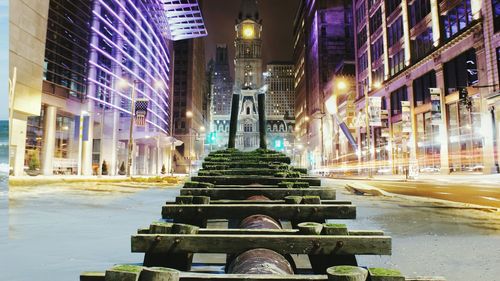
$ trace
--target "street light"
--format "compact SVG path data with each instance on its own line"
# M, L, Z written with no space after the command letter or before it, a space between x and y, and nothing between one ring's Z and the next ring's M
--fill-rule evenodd
M365 105L365 112L366 132L367 136L366 140L367 144L367 162L369 166L368 167L368 177L371 178L373 177L372 172L372 168L370 165L372 153L371 144L371 128L369 122L369 115L368 111L369 107L368 100L369 96L368 94L369 86L367 82L367 80L364 81L360 83L365 87L364 91ZM377 81L373 85L374 88L377 89L381 88L381 83Z
M130 113L131 111L130 119L129 132L128 151L127 170L126 174L128 178L131 176L132 159L133 151L133 136L135 108L134 109L135 104L136 86L139 82L138 80L133 80L132 86L131 101L131 106ZM130 86L129 82L123 78L118 80L117 86L122 89Z
M191 174L192 158L193 150L194 150L193 146L193 142L192 125L190 121L189 124L189 133L188 131L189 137L190 148L189 153L189 165L188 169L189 175ZM186 117L187 119L191 119L193 116L193 112L191 111L186 111Z

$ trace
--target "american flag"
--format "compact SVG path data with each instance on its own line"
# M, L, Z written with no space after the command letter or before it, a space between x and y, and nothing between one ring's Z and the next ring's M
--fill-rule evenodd
M148 100L146 99L137 99L135 103L135 122L137 126L145 126L146 122L147 112L148 104Z

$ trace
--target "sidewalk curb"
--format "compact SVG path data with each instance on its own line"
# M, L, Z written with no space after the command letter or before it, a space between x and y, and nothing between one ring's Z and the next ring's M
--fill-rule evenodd
M388 192L376 187L367 184L361 183L348 183L344 185L347 190L352 193L361 195L366 194L373 196L382 196L403 199L434 204L438 204L434 206L428 206L426 207L443 208L470 209L492 212L500 212L499 208L466 203L457 202L433 198L416 196L404 195Z

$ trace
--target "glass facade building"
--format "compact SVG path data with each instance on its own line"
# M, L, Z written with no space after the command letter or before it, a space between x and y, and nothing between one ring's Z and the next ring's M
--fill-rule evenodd
M132 87L120 87L119 81L123 79L131 84L136 83L136 99L144 98L149 100L146 131L160 131L167 134L170 132L171 106L170 81L172 64L170 60L172 51L167 38L163 36L161 28L153 23L160 21L159 15L150 12L154 10L154 1L126 0L128 1L104 0L96 0L94 4L92 28L92 37L90 48L92 55L89 62L91 69L89 80L90 85L88 98L95 101L95 110L107 110L113 108L119 111L121 117L130 116ZM156 5L161 5L159 1Z
M171 148L177 142L172 136L173 41L201 37L207 34L197 0L174 1L144 0L96 0L88 1L50 0L48 5L44 60L39 63L43 66L43 73L39 78L42 86L41 104L38 116L28 116L24 126L26 133L23 157L16 155L25 165L16 169L14 175L21 175L28 171L48 175L58 174L75 175L100 175L105 161L108 173L115 176L120 170L121 164L126 163L129 154L128 145L133 140L132 174L158 174L163 166L169 171L172 163ZM147 102L147 113L143 126L132 122L134 105L133 100ZM130 139L131 126L133 131Z

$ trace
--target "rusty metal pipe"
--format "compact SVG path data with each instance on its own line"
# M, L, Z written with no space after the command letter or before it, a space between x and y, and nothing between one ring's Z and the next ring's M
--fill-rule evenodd
M269 274L292 275L294 274L295 265L291 256L289 255L284 256L274 251L267 249L258 248L246 251L234 257L229 257L226 266L226 272L234 274ZM281 224L276 220L268 216L259 214L255 214L244 219L239 223L239 228L248 229L282 229ZM264 196L252 196L246 200L271 200Z

